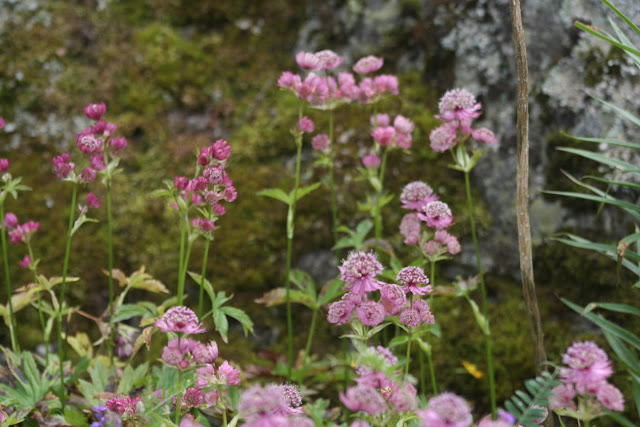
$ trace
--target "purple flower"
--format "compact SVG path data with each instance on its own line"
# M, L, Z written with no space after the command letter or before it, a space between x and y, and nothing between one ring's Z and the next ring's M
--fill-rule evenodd
M96 172L94 169L87 167L81 172L80 177L81 180L86 183L90 183L94 181L96 177Z
M384 320L385 316L385 307L380 303L373 301L366 301L359 306L355 309L356 315L360 321L363 325L372 326L376 326L380 324Z
M231 153L231 149L230 145L228 145L227 141L223 139L219 139L212 144L211 149L212 156L216 159L223 161L229 158Z
M422 214L418 214L419 218L427 223L428 226L433 228L440 229L447 228L452 224L453 218L451 210L446 203L439 201L433 201L426 204L423 208L424 215Z
M205 427L201 424L196 422L193 414L189 413L185 414L181 421L179 425L179 427Z
M84 112L85 116L91 119L95 120L99 120L106 112L106 106L104 102L98 104L89 104L84 108Z
M120 150L126 148L128 144L127 140L123 137L116 137L112 139L111 139L110 143L112 147L116 150Z
M95 137L93 133L92 134L90 130L86 130L78 134L77 139L77 146L83 153L88 154L99 152L102 150L102 141L98 138Z
M90 192L87 195L87 205L90 207L95 208L99 208L101 204L98 198L94 193Z
M336 301L329 306L329 312L328 310L327 320L329 323L341 325L347 323L349 320L354 307L345 301Z
M421 181L415 181L406 185L401 192L400 199L402 203L402 208L420 211L424 205L425 205L429 202L437 200L438 196L434 192L432 188L427 184Z
M356 386L348 388L345 395L341 391L339 394L340 399L347 408L354 412L363 411L373 415L383 413L386 408L386 403L377 389L367 385L356 385Z
M320 58L314 53L301 51L296 54L296 61L298 65L302 68L306 70L315 71L320 70L323 65Z
M201 323L198 323L198 317L192 310L184 306L178 306L170 308L161 319L156 320L155 325L157 327L164 332L181 332L187 334L195 334L205 332L205 329L203 328Z
M449 122L447 122L432 130L429 137L430 141L430 146L433 151L438 152L444 152L450 149L456 144L457 140L457 127Z
M199 227L203 234L204 233L210 233L214 231L215 227L215 226L214 222L208 219L204 218L200 218L198 222Z
M351 252L348 257L339 268L341 274L339 279L347 284L346 289L352 292L360 295L364 295L368 292L379 290L382 283L374 278L383 272L383 266L378 262L375 252L366 253L361 251L357 252Z
M478 117L481 114L477 111L481 108L481 104L477 103L475 97L465 89L454 89L446 92L442 97L439 103L440 116L435 116L440 119L448 121L470 119Z
M564 382L574 384L577 392L582 393L591 392L597 389L599 384L613 373L613 371L607 354L594 343L590 341L581 342L575 343L569 347L563 356L563 362L570 368L562 368L560 375Z
M596 391L596 396L598 400L605 408L616 411L624 411L624 398L620 390L616 387L612 385L605 381L603 381Z
M0 158L0 173L4 173L5 172L9 169L10 165L10 161L8 159L4 158Z
M18 225L18 221L17 216L13 213L9 212L5 214L4 223L5 227L8 229L13 229L17 227Z
M319 151L326 153L328 153L330 149L330 140L327 134L318 134L312 138L312 143L311 141L312 147L313 149Z
M468 427L472 422L472 417L470 407L461 397L449 392L446 392L434 397L430 400L426 409L422 411L417 411L425 426L436 427Z
M381 163L381 161L380 157L379 157L374 154L369 154L362 157L362 162L365 168L372 168L374 169L379 167Z
M399 228L400 233L405 237L404 243L408 245L414 245L419 242L420 232L420 220L417 213L411 213L403 216Z
M398 318L400 322L410 327L414 327L419 325L421 321L420 313L416 309L408 308L401 312Z
M558 386L553 388L552 391L553 395L549 399L549 409L552 410L563 408L577 409L574 400L576 396L576 392L572 384L562 384Z
M380 302L385 308L387 314L391 316L395 316L403 310L407 301L406 295L402 287L394 284L385 284L380 288L381 297Z
M189 179L185 176L178 176L174 177L174 186L179 190L185 190L189 184Z
M190 387L185 392L182 400L184 404L188 407L198 407L204 403L204 398L202 392L196 388Z
M5 121L3 117L1 115L0 118L0 129L4 128L5 124ZM2 421L1 419L0 421Z
M373 56L367 56L359 59L353 67L354 71L359 74L369 74L379 70L383 65L384 59Z
M309 117L305 116L303 116L299 121L299 127L301 131L308 133L310 133L314 131L314 123Z
M411 266L401 269L396 278L396 281L406 286L406 292L415 295L423 295L427 292L431 292L431 286L418 286L421 285L429 285L429 279L420 267Z
M19 265L24 268L28 268L31 266L32 260L30 256L29 255L25 255L23 259L20 262L19 260Z
M99 153L90 157L90 161L91 167L99 171L105 170L106 166L104 160L104 156L100 153Z
M240 371L232 367L228 362L229 361L224 361L218 369L218 377L220 382L224 384L231 385L240 385L241 381L239 377Z

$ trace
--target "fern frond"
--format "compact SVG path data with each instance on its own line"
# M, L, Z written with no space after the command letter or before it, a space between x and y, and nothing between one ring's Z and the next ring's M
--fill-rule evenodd
M552 395L552 389L562 383L557 379L558 371L556 370L551 373L545 371L539 376L534 379L530 379L524 382L526 391L517 390L511 398L505 402L505 408L517 419L516 423L526 427L537 427L540 425L534 421L543 417L545 412L542 408L549 405L549 399Z

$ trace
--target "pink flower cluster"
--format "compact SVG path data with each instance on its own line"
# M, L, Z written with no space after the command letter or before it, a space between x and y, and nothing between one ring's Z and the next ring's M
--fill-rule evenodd
M29 243L32 236L35 233L40 230L40 223L33 221L28 221L22 224L18 224L17 216L10 212L5 215L4 224L9 233L10 241L14 244L18 244L22 242Z
M251 426L255 427L262 426L292 426L310 427L314 425L311 419L305 416L301 416L302 410L298 407L302 404L302 399L296 386L288 384L270 384L263 387L256 385L244 391L242 395L238 409L240 414L247 422L244 426Z
M177 306L169 309L162 318L155 321L155 326L164 332L172 332L188 334L197 334L205 331L196 314L190 309L184 306Z
M353 379L357 382L356 386L348 388L344 394L340 393L339 397L347 408L355 412L362 411L373 415L381 413L389 409L399 412L414 411L417 406L416 389L410 383L400 384L395 383L383 372L391 370L399 361L388 348L380 346L368 348L367 352L376 362L369 360L370 366L366 364L356 366L356 372L359 376Z
M226 172L227 161L231 154L231 147L225 139L219 139L210 146L205 146L201 148L197 158L198 166L196 176L191 180L185 176L175 176L174 185L183 200L188 200L190 194L190 204L195 205L208 204L212 211L212 216L208 218L193 218L192 223L193 228L199 228L202 233L209 234L214 231L216 220L227 213L222 201L230 203L237 199L237 192L231 179ZM177 204L173 204L174 209L178 209Z
M376 326L383 322L386 316L394 316L399 314L399 320L409 326L416 326L421 323L433 324L434 320L427 303L421 300L414 300L409 304L406 294L423 295L427 292L431 292L431 286L427 286L429 281L423 270L417 267L408 267L401 270L396 280L404 285L389 284L378 280L374 278L383 272L383 266L378 262L376 253L359 251L350 253L348 257L339 268L341 274L339 278L345 283L345 290L349 291L340 300L333 303L329 306L327 320L331 323L341 325L350 321L354 312L357 318L363 325ZM380 290L380 301L369 299L368 293Z
M85 167L78 176L72 175L75 163L71 162L69 152L63 153L53 158L53 163L55 167L55 174L58 179L66 179L70 177L84 183L91 183L96 177L96 171L100 171L106 168L106 162L111 157L116 157L118 152L126 147L128 144L126 139L122 137L112 137L117 128L116 124L101 120L102 116L106 113L106 106L104 103L87 105L84 110L85 116L95 121L90 127L83 130L78 134L76 140L77 146L82 153L89 155L89 166Z
M417 412L424 426L437 427L467 427L471 425L472 421L471 408L464 399L454 393L444 392L430 399L426 408Z
M404 216L401 221L399 231L404 237L405 244L414 245L421 243L421 248L424 254L429 257L437 257L446 254L454 255L462 251L458 239L444 230L453 224L453 215L447 204L438 200L438 196L429 185L421 181L415 181L406 185L401 193L400 199L402 203L402 208L416 211ZM434 230L421 238L421 229L423 223Z
M490 130L486 128L471 129L472 120L480 116L481 104L476 102L475 98L471 93L464 89L453 89L444 94L439 103L440 114L435 117L445 122L430 132L430 145L433 150L437 152L443 152L453 147L459 141L459 134L463 136L471 135L471 137L480 142L490 145L494 144L497 140L496 135Z
M325 74L321 75L317 73L334 69L342 64L344 58L329 50L324 50L315 53L307 52L299 52L296 56L296 60L299 66L308 72L304 79L300 76L289 71L284 71L278 80L278 86L291 92L315 106L330 106L355 101L365 104L374 102L386 95L395 95L399 94L397 77L390 75L380 75L373 77L365 77L357 84L353 73L339 72L337 78ZM370 56L358 61L353 68L357 74L368 74L377 71L383 65L383 59Z
M214 363L218 355L218 350L217 343L214 341L207 345L192 339L184 338L174 338L170 340L163 350L162 356L162 360L168 365L176 367L182 370L189 368L193 364L205 364Z
M129 418L133 417L137 414L138 410L137 406L142 400L142 398L138 396L132 398L128 396L124 397L117 397L110 399L106 402L106 406L109 411L116 413L120 416L125 416L123 417Z
M589 406L599 412L602 407L616 411L624 411L624 399L620 390L608 382L607 378L613 374L611 363L606 353L592 341L576 342L569 347L563 356L563 361L566 367L561 368L560 377L563 383L553 389L554 396L550 400L550 409L570 408L574 411L578 409L575 400L577 396L589 402Z
M386 114L379 114L371 118L371 122L374 127L371 135L376 142L382 147L388 147L406 149L410 149L412 142L412 135L415 125L411 120L401 115L396 115L391 126L390 117Z

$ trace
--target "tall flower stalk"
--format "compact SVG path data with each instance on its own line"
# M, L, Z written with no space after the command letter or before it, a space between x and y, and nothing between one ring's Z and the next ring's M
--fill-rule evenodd
M12 298L13 293L11 284L10 275L6 237L6 225L4 209L4 203L7 193L5 189L3 189L0 195L0 218L3 222L1 230L1 237L3 256L3 261L5 273L5 279L8 302L9 314L9 329L12 349L15 353L19 351L19 344L16 335Z
M474 314L485 337L485 343L490 396L492 412L492 418L496 418L497 412L495 382L492 355L492 343L488 313L487 295L479 249L473 210L469 173L487 151L487 149L473 148L470 153L465 145L470 139L490 146L498 141L493 132L486 128L471 128L472 120L480 116L481 104L476 102L475 97L464 89L454 89L444 94L439 103L440 114L435 117L445 122L431 132L430 137L430 145L433 150L439 152L450 151L453 157L454 163L451 167L464 172L467 204L480 284L482 303L482 310L480 314L466 293L467 298L474 309Z

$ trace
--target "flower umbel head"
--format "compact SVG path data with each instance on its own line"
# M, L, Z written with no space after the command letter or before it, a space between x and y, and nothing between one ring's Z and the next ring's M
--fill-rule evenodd
M195 334L205 332L205 329L199 321L197 315L190 309L184 306L178 306L170 308L161 319L156 320L155 325L157 327L164 332L181 332L187 334Z
M373 252L366 253L362 251L351 252L339 268L341 274L339 279L346 283L346 289L357 294L364 295L368 292L379 290L382 283L374 278L383 272L383 267L377 259L377 255Z

